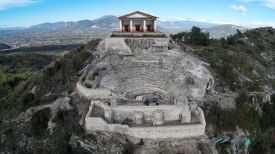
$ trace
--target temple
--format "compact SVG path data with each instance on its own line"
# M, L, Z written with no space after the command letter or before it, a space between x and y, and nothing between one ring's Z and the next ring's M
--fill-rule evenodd
M158 17L142 12L138 11L127 14L118 17L119 19L119 32L157 32L156 27L156 21Z

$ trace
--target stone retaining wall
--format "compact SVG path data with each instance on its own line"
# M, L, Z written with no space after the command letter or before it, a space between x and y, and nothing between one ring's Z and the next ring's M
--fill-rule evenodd
M90 109L87 115L85 119L86 125L85 124L86 129L88 132L97 131L103 131L116 132L126 134L137 138L150 139L176 138L191 137L197 136L204 135L206 123L205 123L203 111L199 108L197 110L199 111L200 115L199 120L200 118L201 123L199 124L187 124L183 125L161 126L149 126L131 127L127 125L121 124L114 124L108 123L101 117L90 117L88 114L92 114L91 113L94 107L94 103L99 104L97 105L102 104L101 107L105 108L109 107L105 105L99 102L100 101L96 101L91 103ZM150 110L150 107L148 109L148 106L141 109L140 108L142 107L133 108L133 106L128 106L130 107L124 106L119 106L116 108L123 110L131 110L135 109L136 110L140 110L144 111L145 109ZM154 109L159 108L164 109L171 108L171 106L154 106L155 108Z
M204 135L205 129L205 125L201 124L182 125L168 126L161 126L141 127L129 127L128 125L118 124L108 124L103 118L99 117L87 117L85 118L86 124L86 129L88 132L97 131L103 131L116 132L126 134L132 136L136 138L151 139L175 138L193 137L196 136Z
M122 98L113 93L109 90L103 89L91 89L87 88L83 85L82 85L80 81L78 83L77 81L76 89L79 94L87 98L87 99L96 100L112 99L113 98L119 99Z
M92 101L90 106L94 106L94 104L98 106L99 106L105 110L111 109L117 113L118 113L121 115L129 113L134 113L139 111L144 113L145 114L145 118L146 120L146 116L149 115L152 117L154 111L158 109L163 110L164 112L164 120L170 121L175 120L180 120L179 118L179 114L183 114L182 113L184 109L173 105L168 105L150 106L119 106L112 108L111 107L104 104L99 101Z

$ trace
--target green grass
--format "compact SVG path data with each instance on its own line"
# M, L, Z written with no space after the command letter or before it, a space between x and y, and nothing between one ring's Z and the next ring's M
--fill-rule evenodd
M23 79L9 91L7 95L0 100L0 116L4 115L10 118L18 116L20 113L30 107L39 105L49 103L58 97L62 96L64 91L71 91L74 87L79 75L78 72L85 65L84 62L87 61L91 61L93 58L91 54L85 50L90 49L91 50L98 44L99 40L93 40L88 42L86 46L81 46L77 48L72 49L61 57L56 60L39 71L34 72L29 76ZM36 92L33 98L31 99L24 98L30 91L36 85ZM51 97L51 99L47 100L48 98L44 96L49 93L53 93L47 97ZM6 71L10 71L14 67L6 68ZM7 89L4 85L5 91ZM0 88L1 91L1 85Z

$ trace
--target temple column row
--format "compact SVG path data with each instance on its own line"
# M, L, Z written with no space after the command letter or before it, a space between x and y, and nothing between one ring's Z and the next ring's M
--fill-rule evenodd
M119 32L122 32L126 30L122 27L122 22L123 21L119 20ZM146 26L146 20L144 20L143 23L143 32L151 31L149 30L151 29L148 30ZM130 23L129 32L133 32L136 30L133 29L132 20L130 20ZM153 32L157 32L156 27L156 20L154 20L153 24L154 28L153 26Z

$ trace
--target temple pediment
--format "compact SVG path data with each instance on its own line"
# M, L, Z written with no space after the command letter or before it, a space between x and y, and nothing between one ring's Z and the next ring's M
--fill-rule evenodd
M149 18L151 17L138 13L134 14L133 14L126 17L127 18Z
M120 19L131 18L138 18L149 19L147 18L155 19L159 17L155 16L142 12L138 11L134 12L131 12L133 13L126 14L122 16L117 17Z

